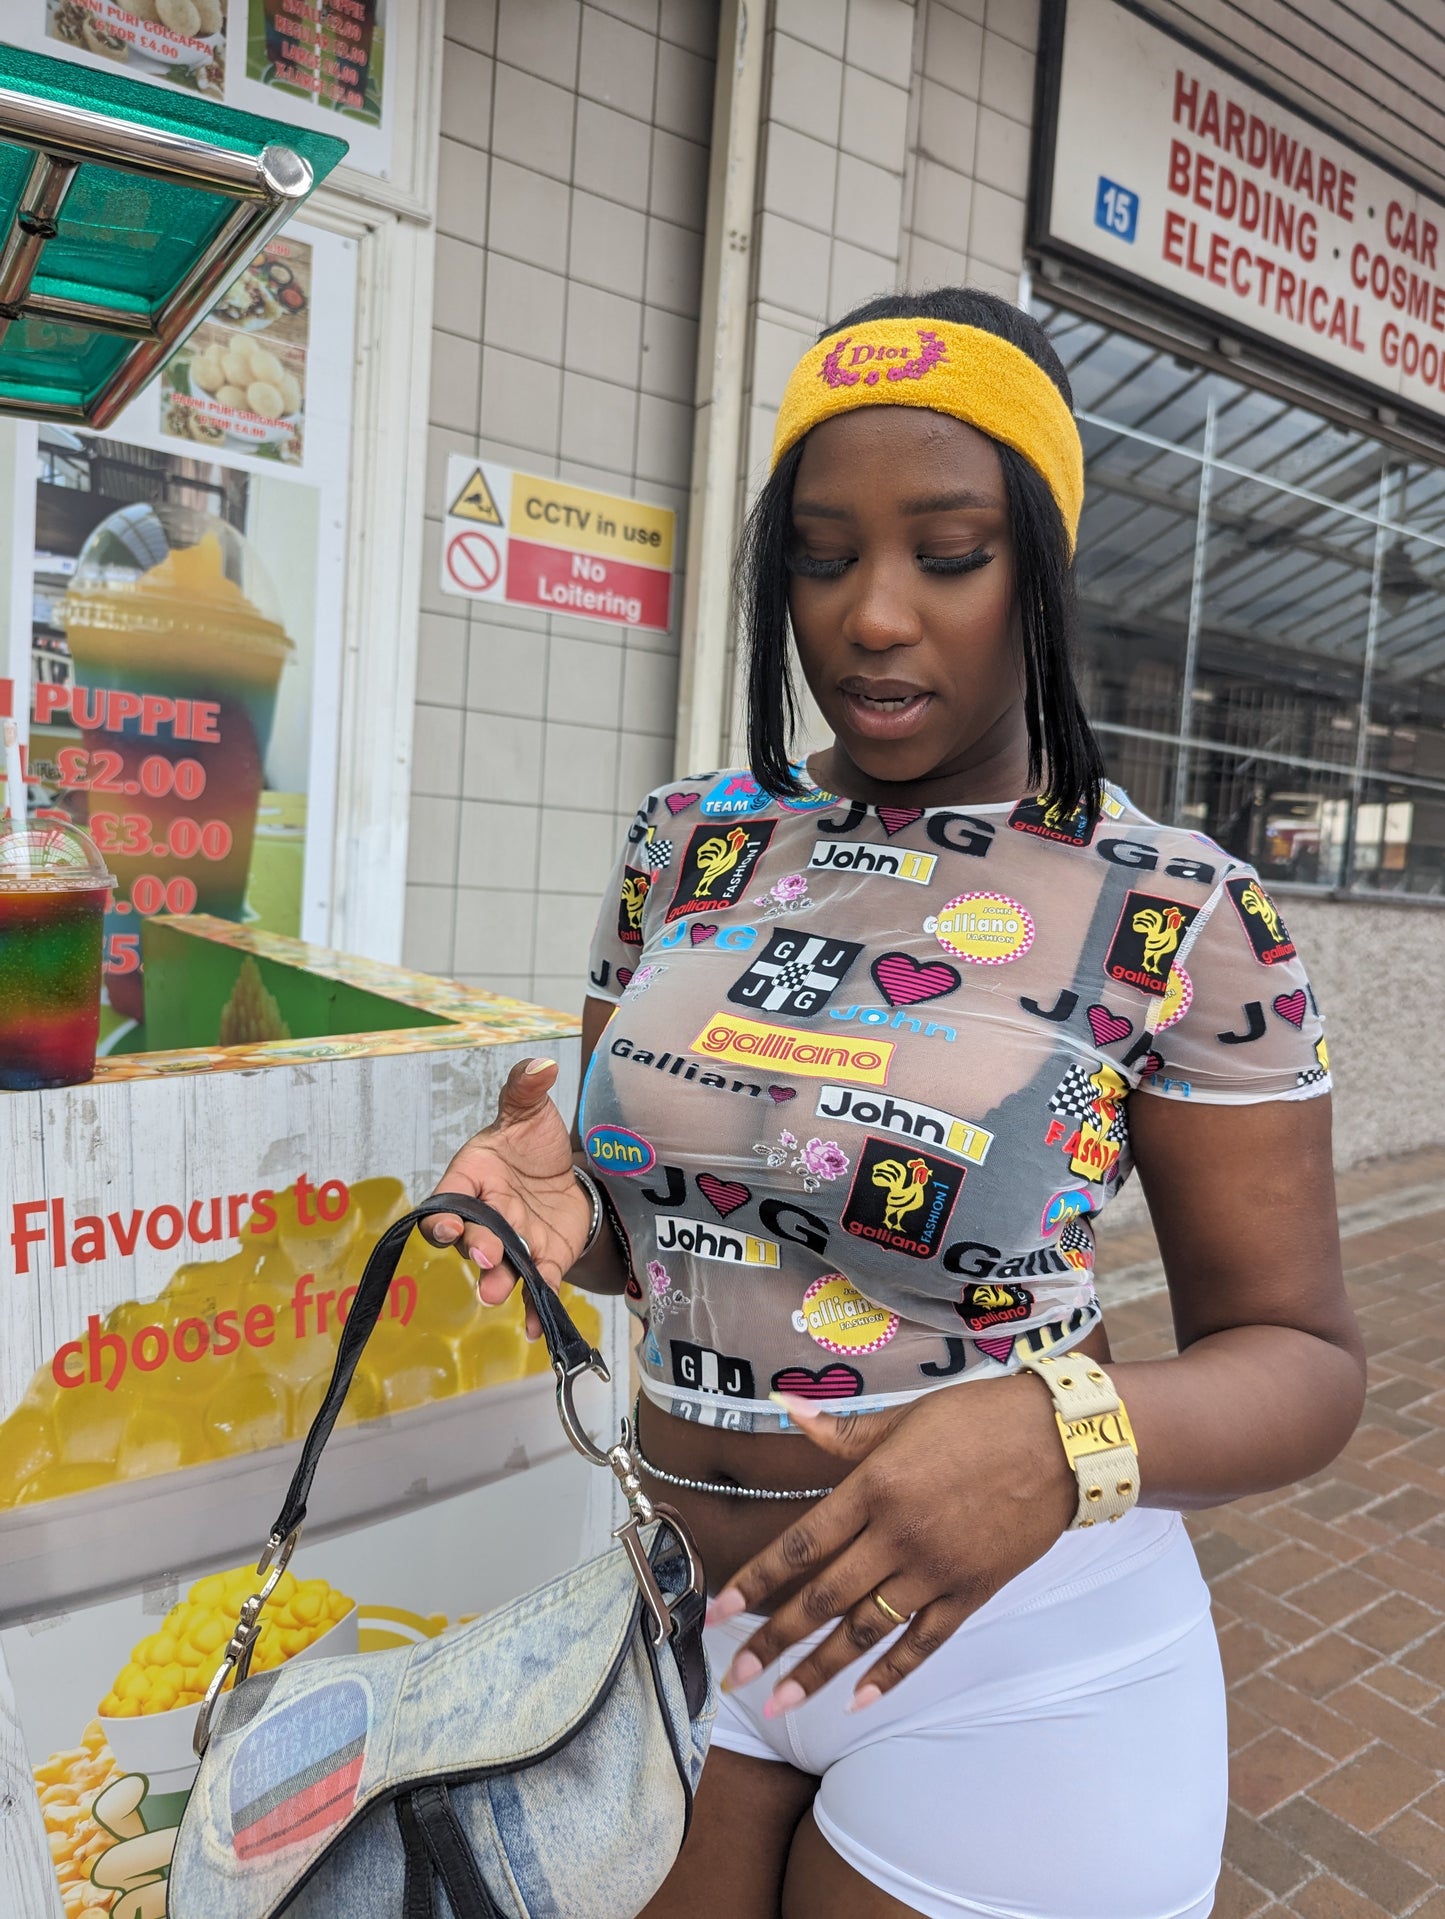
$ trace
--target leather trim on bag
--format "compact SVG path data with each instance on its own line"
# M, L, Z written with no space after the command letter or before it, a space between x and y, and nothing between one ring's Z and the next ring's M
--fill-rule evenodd
M452 1805L446 1785L441 1783L412 1792L411 1804L456 1919L502 1919L488 1893L469 1842Z
M398 1798L395 1803L395 1812L402 1840L405 1863L405 1875L401 1919L436 1919L433 1866L409 1795Z
M680 1748L667 1702L660 1662L660 1649L655 1645L650 1632L644 1632L643 1637L659 1709L671 1754L676 1768L684 1799L684 1819L682 1843L685 1843L690 1826L693 1809L693 1793L689 1766Z

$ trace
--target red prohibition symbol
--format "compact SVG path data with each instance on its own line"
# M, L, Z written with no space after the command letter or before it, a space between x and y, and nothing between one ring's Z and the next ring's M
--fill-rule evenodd
M468 592L479 593L490 589L500 576L501 560L497 547L484 533L474 529L466 529L454 535L446 550L446 566L449 574L459 587Z

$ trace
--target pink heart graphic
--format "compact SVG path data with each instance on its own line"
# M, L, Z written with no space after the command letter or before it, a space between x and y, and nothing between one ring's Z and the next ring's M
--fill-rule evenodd
M889 838L919 819L923 817L923 809L881 806L877 808L878 818Z
M961 984L961 976L952 965L936 961L919 963L905 953L896 952L883 955L869 969L883 997L894 1007L908 1006L937 998L953 991Z
M1140 1063L1139 1069L1142 1077L1149 1077L1161 1071L1164 1063L1161 1056L1154 1052L1149 1052Z
M835 1361L815 1372L801 1366L793 1366L782 1369L770 1380L773 1390L811 1401L859 1396L863 1387L862 1377L853 1367Z
M675 816L686 810L699 800L700 794L696 792L674 793L666 796L666 804L670 812Z
M767 1090L770 1098L777 1104L783 1104L795 1098L797 1093L797 1088L770 1085Z
M988 1356L1001 1363L1006 1362L1010 1356L1014 1342L1013 1336L977 1336L974 1340L975 1345Z
M1133 1031L1132 1023L1128 1018L1112 1013L1104 1006L1095 1004L1088 1008L1087 1016L1095 1044L1100 1047L1127 1039Z
M1284 1019L1297 1028L1302 1028L1308 1002L1305 990L1299 988L1290 993L1276 996L1273 1001L1274 1010Z
M716 1212L724 1219L752 1198L750 1189L740 1182L723 1180L708 1172L697 1176L696 1185Z
M635 975L633 969L626 967L617 967L616 972L616 977L620 985L625 988Z
M692 924L689 929L690 942L695 946L700 945L715 936L717 929L716 924L711 922L702 922Z

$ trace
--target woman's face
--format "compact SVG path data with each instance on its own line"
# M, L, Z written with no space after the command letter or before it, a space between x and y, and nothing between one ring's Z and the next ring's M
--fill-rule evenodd
M1024 789L1027 749L1014 565L1002 468L994 442L964 422L916 407L863 407L813 428L804 445L793 496L789 607L804 676L836 739L823 782L864 801L872 788L926 783L931 801L1009 799Z

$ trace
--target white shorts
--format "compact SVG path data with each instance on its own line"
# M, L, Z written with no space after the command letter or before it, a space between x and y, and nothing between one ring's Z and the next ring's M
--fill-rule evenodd
M1203 1919L1212 1909L1228 1798L1224 1687L1205 1583L1179 1515L1138 1508L1113 1525L1068 1534L961 1626L943 1648L872 1706L852 1715L845 1708L877 1647L789 1715L764 1721L762 1708L779 1675L776 1668L721 1700L712 1744L763 1760L783 1760L821 1779L812 1811L826 1840L860 1875L929 1919ZM745 1614L706 1631L709 1654L719 1675L761 1620ZM823 1629L784 1656L784 1672L826 1635Z

